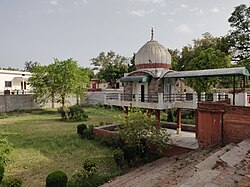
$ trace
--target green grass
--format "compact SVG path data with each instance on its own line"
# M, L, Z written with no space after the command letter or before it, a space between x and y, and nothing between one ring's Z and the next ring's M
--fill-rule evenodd
M15 112L11 113L9 117L4 119L0 119L0 138L6 137L13 146L13 149L10 155L12 162L6 167L6 175L14 175L21 178L23 181L23 186L44 186L46 176L51 172L57 170L62 170L70 177L74 172L82 167L84 160L89 159L93 159L97 162L99 171L104 174L111 174L119 172L112 157L112 150L98 142L91 140L86 140L80 139L76 133L76 126L81 123L85 123L87 125L98 125L102 122L117 122L115 117L123 113L118 110L95 107L86 107L85 110L89 116L89 120L82 122L64 122L60 120L60 117L55 110L40 110Z

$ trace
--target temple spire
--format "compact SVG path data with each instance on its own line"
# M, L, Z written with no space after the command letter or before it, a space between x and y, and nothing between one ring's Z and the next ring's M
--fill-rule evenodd
M154 33L153 26L151 29L151 40L153 40Z

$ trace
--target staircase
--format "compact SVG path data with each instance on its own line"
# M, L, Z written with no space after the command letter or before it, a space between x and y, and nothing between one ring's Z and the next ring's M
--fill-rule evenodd
M128 173L115 179L115 180L101 186L104 187L172 187L176 186L181 187L230 187L242 187L242 184L250 184L248 176L248 170L245 168L250 168L250 154L248 154L249 158L249 163L247 164L244 162L247 154L250 149L250 139L247 139L237 145L230 144L223 148L214 150L195 150L185 154L168 158L166 157L160 159L156 161L135 169Z

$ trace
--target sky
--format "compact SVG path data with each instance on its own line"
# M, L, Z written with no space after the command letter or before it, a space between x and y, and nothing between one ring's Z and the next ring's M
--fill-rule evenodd
M107 52L111 50L123 56L130 57L140 49L151 37L151 27L154 27L154 39L166 47L172 49L181 49L184 45L192 44L192 39L202 38L202 33L209 32L214 36L223 36L231 29L227 21L236 6L240 4L249 4L250 0L0 0L0 67L10 67L22 69L26 61L37 61L42 65L46 65L54 62L54 58L61 60L72 58L77 59L79 65L85 67L91 67L91 58L97 57L102 51Z

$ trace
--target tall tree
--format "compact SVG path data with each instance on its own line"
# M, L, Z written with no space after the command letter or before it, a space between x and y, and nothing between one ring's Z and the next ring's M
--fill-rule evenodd
M242 4L234 8L236 9L232 12L231 16L228 20L233 30L230 30L228 35L227 38L232 52L233 60L237 65L242 66L250 66L250 6L249 6Z
M78 66L76 61L70 58L66 60L61 61L57 59L54 59L54 63L47 66L36 66L32 75L29 81L30 84L34 93L35 100L39 102L46 102L51 99L53 104L53 98L57 98L56 102L60 102L64 108L66 98L69 94L73 94L82 95L85 89L84 84L87 84L89 81L89 77L85 73L84 69L83 69Z
M183 46L181 53L176 52L172 52L175 56L175 62L173 65L173 69L178 71L193 70L212 69L230 67L230 57L227 44L224 38L220 38L214 37L209 33L204 33L202 39L193 39L193 45ZM206 92L210 91L213 86L219 81L218 78L192 78L190 79L186 79L187 84L193 88L198 93L202 92Z
M35 67L40 65L40 63L31 61L26 61L25 64L24 71L30 72L34 72L33 71Z
M118 79L122 77L123 77L124 73L127 73L128 71L128 67L127 63L128 59L125 57L115 53L116 52L110 51L106 53L105 52L101 52L98 56L99 57L93 58L91 59L92 63L91 64L95 66L94 70L97 70L97 77L100 79L102 79L110 83L113 88L115 88L117 80Z
M130 59L130 63L128 65L128 72L131 72L136 70L135 61L135 55L137 54L133 53L133 57Z

